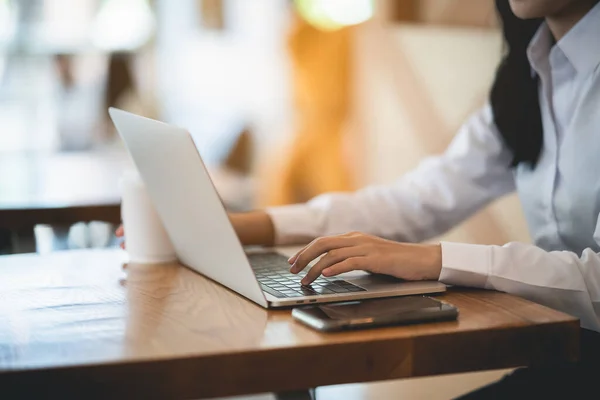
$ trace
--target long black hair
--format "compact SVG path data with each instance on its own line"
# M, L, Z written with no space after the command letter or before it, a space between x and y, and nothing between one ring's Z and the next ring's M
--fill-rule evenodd
M538 94L538 77L532 74L530 65L527 56L527 48L531 40L542 23L544 19L536 19L522 20L515 16L510 7L509 0L496 0L496 6L502 22L504 36L508 50L497 71L490 95L490 100L493 112L494 122L507 146L513 153L512 166L516 166L521 163L529 164L532 168L536 165L542 150L543 138L543 131Z

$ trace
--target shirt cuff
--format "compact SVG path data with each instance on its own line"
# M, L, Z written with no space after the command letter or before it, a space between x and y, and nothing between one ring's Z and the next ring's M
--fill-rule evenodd
M446 284L472 287L485 288L491 271L491 246L459 243L442 242L442 268L439 280Z
M302 244L307 243L319 235L319 219L315 216L315 212L307 206L303 204L297 204L268 208L265 210L270 217L274 226L275 234L275 245L280 245Z

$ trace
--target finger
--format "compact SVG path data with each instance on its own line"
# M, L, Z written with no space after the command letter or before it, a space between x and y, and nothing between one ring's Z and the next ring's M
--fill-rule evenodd
M345 236L332 236L328 237L322 237L317 239L307 247L304 251L300 253L295 262L290 270L293 273L297 273L301 271L312 261L321 255L335 249L347 247L351 246L356 243L358 239L356 238Z
M309 247L313 245L317 240L321 239L322 238L317 238L311 242L307 245L303 247L291 257L288 259L288 263L293 265L297 260L298 256L303 252ZM350 232L348 233L336 236L343 237L349 237L364 236L362 233L358 232Z
M321 237L316 239L308 245L299 253L290 269L290 272L297 273L303 270L311 262L323 254L336 248L342 248L350 245L345 237L341 236L331 236L327 237Z
M322 238L317 238L312 241L308 244L303 247L294 255L288 259L288 261L291 265L290 272L295 273L295 264L297 261L300 255L308 248L316 243L316 241Z
M116 236L119 237L123 237L124 235L124 230L123 225L120 225L115 232Z
M367 261L367 257L359 256L355 257L348 258L327 268L322 271L323 276L328 277L335 276L347 272L358 270L365 270L368 268Z
M300 283L304 285L308 285L311 283L321 275L323 271L331 267L331 266L353 257L364 256L365 254L364 248L360 246L353 246L344 248L331 250L326 254L314 265L310 269Z
M314 243L314 239L312 242L307 245L303 247L292 256L288 259L288 263L292 265L295 263L298 257L302 252L306 250L307 247Z
M123 249L126 249L126 246L124 241L120 243L120 247Z

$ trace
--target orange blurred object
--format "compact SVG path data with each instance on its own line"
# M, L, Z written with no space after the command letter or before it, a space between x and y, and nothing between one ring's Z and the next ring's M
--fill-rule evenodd
M273 168L268 187L261 202L267 205L277 205L303 202L319 194L330 191L347 191L353 189L352 175L345 159L344 144L344 127L349 113L351 90L351 52L352 28L348 27L334 31L325 31L319 30L297 17L290 35L289 46L293 69L293 95L297 118L297 127L291 147L280 162L280 168Z

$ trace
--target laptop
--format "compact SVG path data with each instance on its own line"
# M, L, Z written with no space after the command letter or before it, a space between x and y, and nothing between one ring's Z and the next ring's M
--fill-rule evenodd
M306 272L295 275L290 273L286 256L275 251L263 249L245 249L240 243L218 194L190 134L184 129L110 107L109 113L135 164L157 211L174 246L179 261L189 268L213 280L265 308L287 307L310 303L321 303L444 292L447 286L436 281L407 282L390 277L373 275L363 272L351 273L329 278L321 277L309 286L301 286L300 281Z

